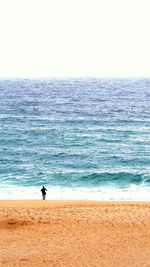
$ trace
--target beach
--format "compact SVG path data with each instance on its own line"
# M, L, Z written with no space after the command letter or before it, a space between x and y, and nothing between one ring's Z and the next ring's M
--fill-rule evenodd
M71 201L13 200L0 200L0 266L94 266L115 266L135 266L137 267L150 266L150 202L116 202L110 201L106 202L96 201Z

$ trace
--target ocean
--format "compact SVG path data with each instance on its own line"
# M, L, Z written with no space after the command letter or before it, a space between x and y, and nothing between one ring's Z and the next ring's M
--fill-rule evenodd
M92 78L83 78L79 79L0 79L0 199L42 199L40 190L43 185L47 188L47 199L75 199L98 200L150 200L150 79Z

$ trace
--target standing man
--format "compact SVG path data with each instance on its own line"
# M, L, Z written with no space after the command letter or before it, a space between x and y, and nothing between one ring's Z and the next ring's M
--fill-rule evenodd
M47 189L43 186L41 190L42 194L42 197L44 201L46 197L46 193Z

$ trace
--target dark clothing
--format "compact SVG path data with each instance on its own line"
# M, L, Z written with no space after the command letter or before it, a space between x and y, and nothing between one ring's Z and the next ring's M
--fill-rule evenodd
M42 188L41 191L43 195L47 195L46 194L47 189L46 188Z
M43 199L44 201L45 199L47 189L43 186L41 190Z

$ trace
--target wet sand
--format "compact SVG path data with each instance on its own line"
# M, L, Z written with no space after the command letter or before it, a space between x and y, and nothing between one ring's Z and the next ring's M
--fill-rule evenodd
M137 267L150 267L150 202L115 202L81 201L55 201L23 200L11 201L0 201L0 266L32 266L36 267L41 266L50 266L99 267L103 266L120 267L126 266Z

